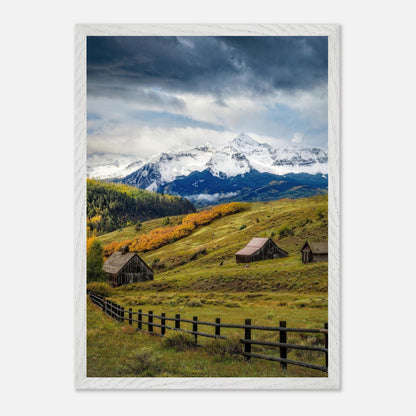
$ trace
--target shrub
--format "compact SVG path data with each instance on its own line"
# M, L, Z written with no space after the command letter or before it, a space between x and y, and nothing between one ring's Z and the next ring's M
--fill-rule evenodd
M113 291L113 289L108 283L100 282L92 282L87 284L87 290L95 293L102 296L106 297L110 296Z
M327 211L325 209L321 208L319 209L317 209L316 213L319 220L320 220L327 216Z
M236 308L240 307L240 304L238 302L226 301L225 303L224 301L224 306L227 307L232 308Z
M187 302L186 301L185 306L190 307L201 307L203 306L203 302L202 304L201 300L191 300Z
M159 355L154 353L151 348L145 347L138 350L135 354L126 364L128 371L129 372L139 376L154 376L159 374L164 371L164 369L161 364L162 362Z
M178 351L184 351L196 348L195 340L193 336L189 334L181 332L175 332L170 333L164 337L162 342L165 347L172 348Z
M240 226L239 231L242 230L247 227L245 224L244 224Z
M156 266L160 261L160 258L157 258L157 257L153 259L151 265L152 268Z
M293 236L294 234L293 227L288 225L289 224L285 224L281 226L280 226L278 230L279 236L280 238L284 238L289 236Z
M122 328L123 333L130 335L136 332L134 327L130 325L124 325Z
M207 254L207 250L206 247L201 247L193 253L189 258L189 261L192 261L198 258L198 256L202 255L206 255Z
M166 268L166 264L163 262L155 262L157 263L152 263L151 268L154 270L159 270L164 269Z
M236 356L241 354L242 350L242 345L238 336L233 336L225 340L221 340L217 339L209 341L206 345L205 349L208 354L216 356L218 359L223 360L228 359L232 357L235 358Z
M304 218L306 219L303 219L299 221L298 222L297 226L299 227L303 227L308 224L313 222L312 219L308 218Z

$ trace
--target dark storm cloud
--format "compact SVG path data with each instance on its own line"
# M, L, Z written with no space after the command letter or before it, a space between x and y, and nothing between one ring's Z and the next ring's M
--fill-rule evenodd
M255 78L261 80L266 86L270 86L276 89L308 89L327 81L327 37L227 37L221 39L232 48L239 52L246 67Z
M87 60L88 94L94 96L120 97L125 99L138 98L157 102L169 98L160 94L160 90L172 93L190 92L215 94L220 102L223 97L243 93L250 95L268 94L278 90L308 90L327 83L327 37L87 37ZM170 104L181 106L180 101Z

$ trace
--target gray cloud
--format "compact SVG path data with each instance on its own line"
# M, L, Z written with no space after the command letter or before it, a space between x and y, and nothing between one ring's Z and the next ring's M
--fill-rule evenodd
M232 135L243 131L274 144L285 142L300 142L325 147L327 143L327 77L328 56L327 37L278 36L260 37L211 37L101 36L88 36L87 44L88 152L132 152L139 155L148 156L179 143L198 143L227 141L233 139Z
M306 90L327 82L327 37L302 37L106 37L87 37L88 93L93 94L120 94L128 97L132 95L131 86L146 88L160 88L174 93L181 92L209 93L221 97L244 92L248 94L268 94L275 90Z

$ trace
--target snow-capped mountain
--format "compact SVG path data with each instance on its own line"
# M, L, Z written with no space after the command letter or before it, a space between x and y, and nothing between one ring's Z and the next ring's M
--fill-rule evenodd
M327 174L328 170L327 162L328 158L326 151L317 148L297 147L274 148L264 143L259 143L246 134L242 133L233 140L220 147L216 148L209 144L194 148L184 148L172 149L168 152L159 154L153 157L146 163L138 169L125 177L121 182L145 189L156 191L162 186L171 182L178 178L186 177L193 172L201 172L208 170L213 176L223 179L246 174L254 170L263 173L269 173L275 175L284 175L290 173Z
M195 171L201 171L207 168L209 162L215 151L213 147L208 144L197 148L180 150L173 152L162 153L153 157L139 169L124 178L121 182L152 191L156 191L159 186L172 181L179 177L186 176Z
M221 178L227 178L235 176L240 174L244 174L252 170L252 166L249 161L247 157L242 153L237 152L233 151L231 147L225 147L217 151L216 151L205 165L205 169L207 169L215 176Z
M135 186L142 189L179 195L199 204L208 204L233 201L263 201L288 197L304 197L327 192L328 155L325 150L307 147L285 147L275 148L265 143L259 143L246 134L242 134L221 146L215 147L208 143L198 147L192 147L180 145L154 156L146 161L138 160L132 156L105 154L88 155L88 174L89 178L107 179Z
M97 179L123 178L143 166L144 161L136 159L138 157L124 155L112 154L95 153L87 155L87 177Z
M266 172L279 175L283 175L289 173L306 173L315 174L319 173L328 174L327 164L328 158L327 152L319 148L301 147L294 146L286 147L274 148L265 143L258 143L246 134L242 133L227 145L236 151L247 156L252 167L260 172Z

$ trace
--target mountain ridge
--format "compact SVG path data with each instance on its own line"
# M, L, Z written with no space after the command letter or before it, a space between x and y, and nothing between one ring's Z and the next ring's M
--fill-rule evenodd
M107 179L117 183L121 183L154 192L167 193L187 198L193 202L204 205L217 202L269 200L290 197L310 196L323 193L327 191L328 157L327 151L318 148L297 146L273 147L266 143L259 143L244 132L232 140L216 147L209 143L194 147L183 145L174 146L166 152L162 152L145 161L138 161L137 169L132 170L135 164L123 165L123 175ZM95 171L99 170L95 165Z
M175 152L163 152L153 157L137 170L122 178L122 182L131 185L144 189L155 191L162 185L166 184L180 177L186 176L196 171L202 172L207 169L215 176L222 178L229 178L256 170L261 173L268 173L279 175L290 173L328 174L327 164L328 158L327 152L319 148L297 147L293 146L281 148L275 148L265 143L260 143L243 133L218 148L208 144L199 147L179 149Z

